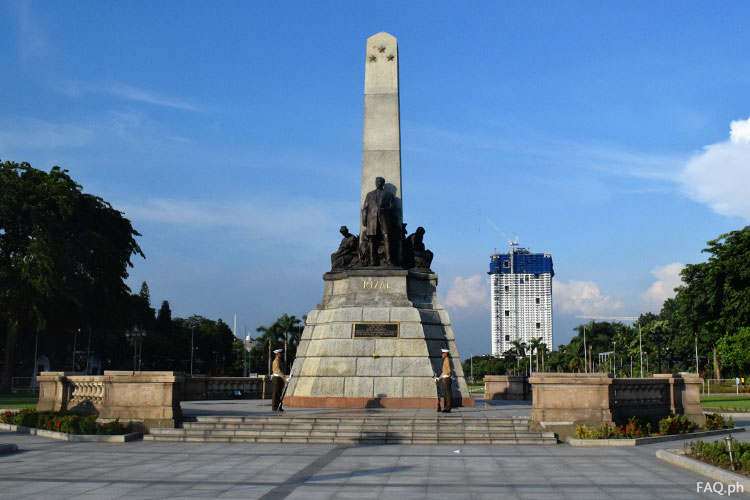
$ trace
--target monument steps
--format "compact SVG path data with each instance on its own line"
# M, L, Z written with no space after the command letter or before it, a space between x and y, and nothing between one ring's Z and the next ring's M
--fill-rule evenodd
M177 442L285 443L356 444L498 444L549 445L558 443L553 432L534 432L529 429L529 420L522 418L464 418L460 416L436 416L431 418L347 417L290 417L275 415L266 417L252 417L200 416L184 422L181 428L169 429L152 429L150 434L144 436L144 441Z

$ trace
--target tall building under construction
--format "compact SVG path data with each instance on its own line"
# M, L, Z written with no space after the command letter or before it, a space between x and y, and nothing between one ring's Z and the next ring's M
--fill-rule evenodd
M517 339L528 344L532 338L541 337L549 350L553 349L552 316L552 278L554 274L551 254L532 253L524 248L516 248L517 243L511 243L509 254L492 254L490 265L491 285L492 335L492 355L500 356L512 347L511 342Z

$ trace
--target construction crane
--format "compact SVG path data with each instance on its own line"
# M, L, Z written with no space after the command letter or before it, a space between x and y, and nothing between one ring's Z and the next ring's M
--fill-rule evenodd
M639 317L627 317L605 316L591 316L579 315L575 318L596 320L605 321L636 321Z
M632 322L638 320L638 317L626 316L619 317L617 316L599 316L577 315L576 318L606 321L625 321ZM643 375L643 358L642 343L641 326L639 323L639 344L640 366L640 374ZM586 351L585 332L585 324L584 327L584 351ZM632 363L631 365L631 373L632 371ZM616 358L615 361L615 367L616 365ZM586 358L585 360L584 359L586 365ZM589 359L589 364L591 363Z
M480 212L480 215L497 233L502 235L507 241L509 245L510 269L511 274L515 272L515 247L519 246L518 240L520 236L516 233L513 241L508 237L506 233L499 229L497 225L486 215ZM512 318L513 324L512 329L515 339L520 339L518 319L518 315L517 313L519 308L517 295L515 292L515 281L511 281L510 286L514 288L509 291L510 296L514 298L512 308L513 313ZM503 344L499 339L494 345ZM496 248L494 253L497 253Z

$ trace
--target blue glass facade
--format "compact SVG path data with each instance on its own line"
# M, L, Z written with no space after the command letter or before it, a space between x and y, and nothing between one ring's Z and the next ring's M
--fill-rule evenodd
M514 255L513 269L511 272L510 263L511 259L509 254L496 254L492 256L490 264L490 270L488 274L549 274L554 278L554 273L552 259L549 254L542 254L522 253L516 252Z

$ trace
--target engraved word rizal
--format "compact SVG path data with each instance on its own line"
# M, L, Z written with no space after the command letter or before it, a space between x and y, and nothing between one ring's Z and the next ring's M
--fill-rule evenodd
M388 281L371 280L363 280L363 289L370 290L392 290L388 282Z

